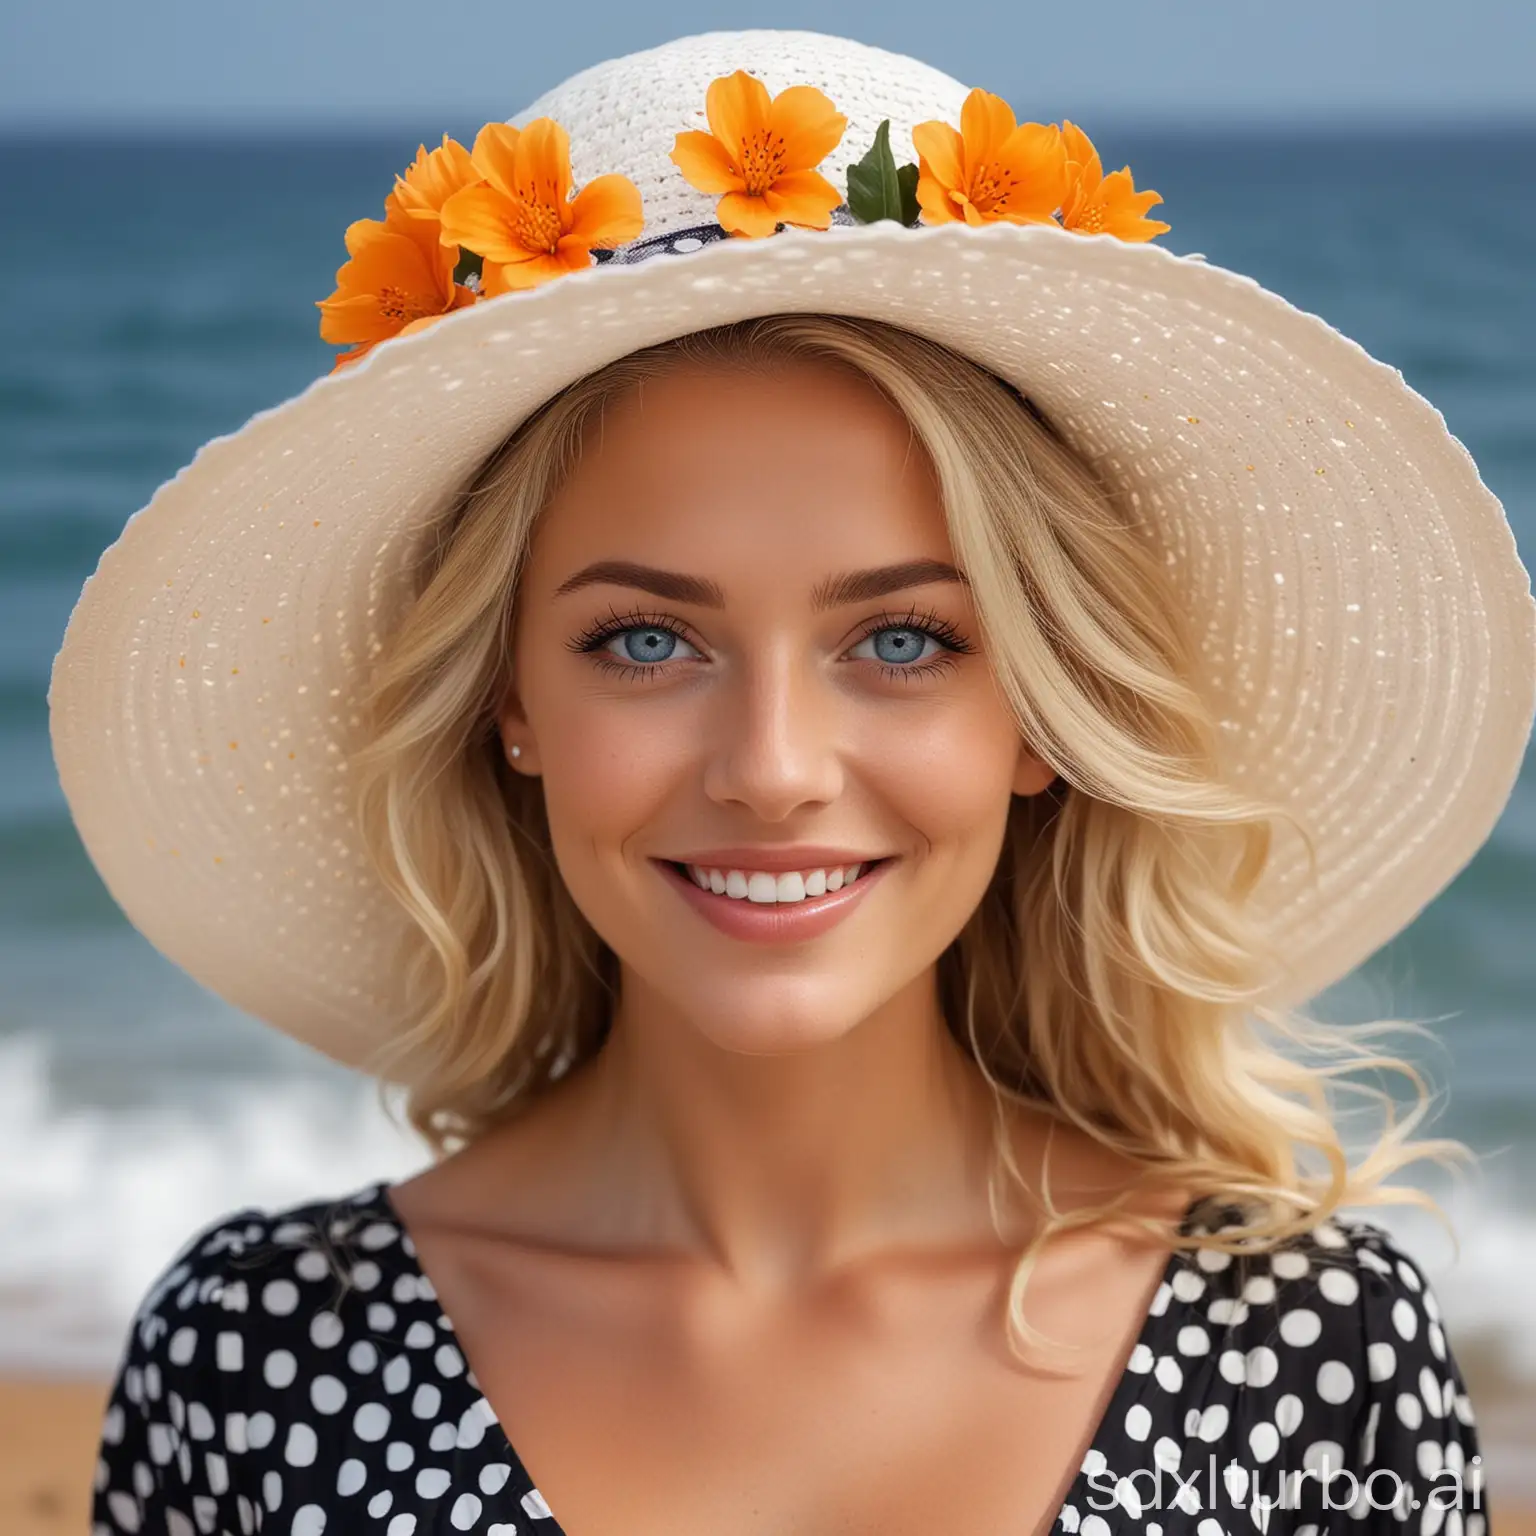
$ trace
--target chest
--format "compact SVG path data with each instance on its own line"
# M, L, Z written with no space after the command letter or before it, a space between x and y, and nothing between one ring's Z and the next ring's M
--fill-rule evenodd
M1025 1365L1009 1354L1002 1325L1008 1268L996 1262L862 1276L790 1304L748 1300L722 1286L672 1274L529 1257L451 1241L423 1246L423 1258L491 1410L567 1536L789 1536L1031 1533L1050 1529L1121 1373L1162 1266L1155 1257L1109 1265L1081 1250L1042 1264L1026 1300L1030 1322L1069 1346Z

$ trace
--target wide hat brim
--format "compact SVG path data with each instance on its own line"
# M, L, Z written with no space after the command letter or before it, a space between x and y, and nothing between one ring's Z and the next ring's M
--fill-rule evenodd
M1504 512L1438 410L1354 342L1246 276L1152 245L1040 226L874 225L719 242L689 255L598 267L457 312L372 354L207 446L130 521L85 585L54 666L50 694L52 741L63 789L88 854L129 919L168 957L226 1000L340 1060L358 1065L404 1018L385 983L407 921L367 869L354 825L344 761L357 738L359 683L409 593L411 568L455 492L522 419L567 384L632 350L697 329L774 312L819 312L883 320L947 344L1029 393L1084 457L1145 515L1187 611L1200 617L1203 674L1237 782L1296 809L1312 827L1322 863L1312 886L1299 842L1283 830L1257 899L1292 969L1270 1004L1297 1005L1337 981L1412 920L1483 844L1512 792L1536 709L1536 606Z

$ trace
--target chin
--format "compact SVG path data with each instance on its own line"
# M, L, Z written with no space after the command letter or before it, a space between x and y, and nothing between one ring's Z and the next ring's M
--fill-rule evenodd
M788 1055L833 1043L851 1033L877 1010L881 1000L872 996L855 996L833 978L732 975L713 979L712 985L694 973L675 988L667 987L679 1018L721 1050L747 1055Z

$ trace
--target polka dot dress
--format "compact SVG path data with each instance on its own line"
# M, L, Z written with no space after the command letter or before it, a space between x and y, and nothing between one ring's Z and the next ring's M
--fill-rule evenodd
M136 1317L103 1424L95 1488L93 1533L312 1536L378 1532L380 1536L562 1536L561 1527L496 1421L381 1184L345 1200L274 1213L240 1212L199 1235L150 1291ZM1172 1254L1129 1359L1052 1530L1090 1536L1222 1536L1255 1530L1308 1536L1357 1530L1488 1536L1474 1417L1431 1290L1417 1267L1375 1223L1339 1219L1273 1253L1229 1256L1210 1249ZM1210 1232L1241 1219L1238 1210L1205 1202L1191 1209L1185 1227ZM952 1536L971 1536L958 1518Z

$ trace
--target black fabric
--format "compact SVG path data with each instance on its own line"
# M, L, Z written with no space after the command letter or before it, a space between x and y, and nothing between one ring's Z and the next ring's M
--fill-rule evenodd
M496 1421L381 1184L341 1202L233 1215L198 1235L152 1289L136 1316L104 1422L94 1505L95 1533L302 1536L358 1532L562 1536L558 1523ZM1174 1253L1054 1529L1090 1536L1139 1531L1148 1536L1400 1531L1487 1536L1475 1420L1432 1293L1415 1263L1373 1222L1337 1220L1273 1253L1230 1256L1208 1249ZM1235 1208L1195 1206L1185 1226L1211 1231L1241 1219ZM971 1536L959 1489L952 1536Z

